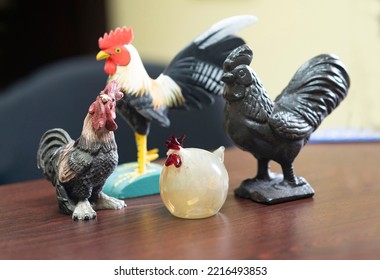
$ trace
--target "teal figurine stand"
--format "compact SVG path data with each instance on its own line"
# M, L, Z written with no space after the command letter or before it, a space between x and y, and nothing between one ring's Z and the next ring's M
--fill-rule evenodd
M160 193L159 186L159 179L162 168L160 164L151 163L146 166L146 172L143 174L137 174L137 162L119 164L112 174L107 180L104 186L103 192L108 195L120 199L130 198L151 195Z

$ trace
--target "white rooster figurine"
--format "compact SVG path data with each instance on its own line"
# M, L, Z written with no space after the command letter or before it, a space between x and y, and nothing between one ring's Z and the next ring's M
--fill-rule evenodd
M224 159L224 152L225 148L222 146L214 152L210 152L202 149L194 148L183 148L183 141L185 136L177 138L173 136L165 143L168 149L166 161L161 173L160 180L160 191L161 197L165 205L171 214L178 217L192 219L209 217L215 215L222 208L227 196L229 179L227 171L223 163Z
M251 15L241 15L232 17L222 20L214 25L197 37L177 54L169 64L161 75L156 80L149 77L138 52L132 43L134 37L132 28L128 27L118 28L105 34L99 41L100 50L96 57L97 60L105 60L104 70L109 76L108 82L117 81L124 95L117 103L117 111L134 131L137 148L137 160L138 166L137 171L139 175L146 173L146 164L158 158L158 149L147 150L147 138L150 130L151 122L155 122L164 127L168 127L171 123L168 114L171 109L182 109L201 108L205 105L214 103L214 96L222 96L224 83L220 80L223 73L222 65L229 53L237 47L245 44L245 40L233 34L256 22L256 17Z

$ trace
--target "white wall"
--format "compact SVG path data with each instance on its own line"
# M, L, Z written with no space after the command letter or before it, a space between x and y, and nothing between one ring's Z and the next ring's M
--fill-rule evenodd
M135 36L134 44L139 51L143 59L167 63L180 49L215 22L225 17L240 14L255 14L259 19L258 23L239 33L254 50L254 60L251 65L259 75L271 97L275 97L286 85L299 66L314 55L327 52L334 53L340 57L349 69L351 80L351 89L347 98L335 112L323 122L322 127L357 128L368 128L380 130L380 0L286 0L164 0L108 0L109 29L125 25L133 27Z

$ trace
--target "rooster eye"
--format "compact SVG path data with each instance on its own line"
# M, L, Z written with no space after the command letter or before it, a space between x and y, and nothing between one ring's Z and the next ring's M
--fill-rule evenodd
M115 51L115 53L120 53L121 51L121 49L120 48L116 48Z
M244 78L246 76L246 72L244 70L240 70L239 73L238 73L241 78Z

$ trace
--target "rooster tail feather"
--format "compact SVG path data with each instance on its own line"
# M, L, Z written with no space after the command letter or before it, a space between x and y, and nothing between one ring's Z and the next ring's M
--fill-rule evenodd
M68 133L62 129L52 129L45 132L40 141L39 147L37 153L37 167L42 170L45 177L51 182L55 183L56 177L56 168L60 148L64 146L72 140Z
M223 73L223 63L225 59L231 51L245 43L243 39L232 34L257 21L256 17L249 15L237 16L225 19L215 24L209 29L197 37L174 58L165 70L163 74L169 76L181 89L182 94L185 100L185 104L180 104L184 107L202 108L203 104L212 104L214 101L213 95L222 95L223 84L221 77Z
M311 59L301 66L295 74L287 87L274 101L285 107L289 104L289 99L297 99L299 106L292 108L308 122L315 129L321 124L322 120L332 112L341 102L346 97L350 85L350 81L348 73L342 62L335 55L322 54Z
M208 30L204 32L196 38L193 42L201 49L205 49L210 46L218 42L228 36L235 33L244 28L256 22L257 22L257 18L252 15L241 15L227 18L222 20L211 26Z

